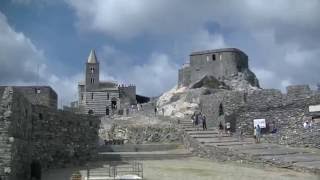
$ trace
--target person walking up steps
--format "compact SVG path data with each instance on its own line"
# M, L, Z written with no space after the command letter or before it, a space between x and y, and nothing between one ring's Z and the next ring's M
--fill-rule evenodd
M219 127L219 137L221 137L223 133L223 126L221 121L220 120Z
M191 121L194 128L195 126L195 120L196 114L195 111L191 117Z
M206 121L206 116L204 115L203 114L202 119L203 130L207 130Z

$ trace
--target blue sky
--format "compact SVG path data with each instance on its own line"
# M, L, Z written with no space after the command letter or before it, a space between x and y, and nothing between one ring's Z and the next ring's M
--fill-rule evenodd
M91 49L95 49L101 65L101 79L108 80L116 80L120 83L136 84L138 93L149 96L156 96L176 85L178 68L185 62L192 51L228 47L236 47L248 54L250 67L257 76L263 88L272 88L283 89L290 84L305 84L314 85L319 82L320 32L320 1L310 0L306 2L299 0L246 0L240 1L204 0L200 1L186 0L72 0L1 0L0 5L0 84L28 85L33 84L50 85L59 93L60 106L76 99L77 89L77 82L83 79L84 64ZM36 74L39 66L39 76Z

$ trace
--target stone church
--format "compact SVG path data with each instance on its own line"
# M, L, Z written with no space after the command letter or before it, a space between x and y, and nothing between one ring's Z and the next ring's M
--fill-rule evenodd
M94 50L91 50L90 54L86 63L85 64L85 80L78 83L78 104L80 113L84 114L105 115L117 114L121 114L132 105L136 103L136 87L133 85L118 85L118 83L114 81L100 81L99 74L100 69L99 66L99 62L97 58Z

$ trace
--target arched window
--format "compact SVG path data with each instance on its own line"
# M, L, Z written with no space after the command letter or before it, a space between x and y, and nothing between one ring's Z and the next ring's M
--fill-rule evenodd
M225 115L224 114L223 105L221 103L219 106L219 116Z
M94 72L94 67L90 67L92 68L89 70L91 70L91 74L95 73Z

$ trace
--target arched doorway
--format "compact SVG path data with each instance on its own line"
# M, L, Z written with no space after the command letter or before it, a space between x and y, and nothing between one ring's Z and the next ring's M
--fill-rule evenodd
M107 105L106 110L106 115L109 115L110 113L109 107Z
M41 180L41 171L42 171L40 162L38 161L32 161L31 166L30 164L31 172L31 180Z
M116 98L112 98L111 101L112 110L113 109L117 109L117 99Z
M91 108L88 112L89 116L90 115L94 114L94 112Z

